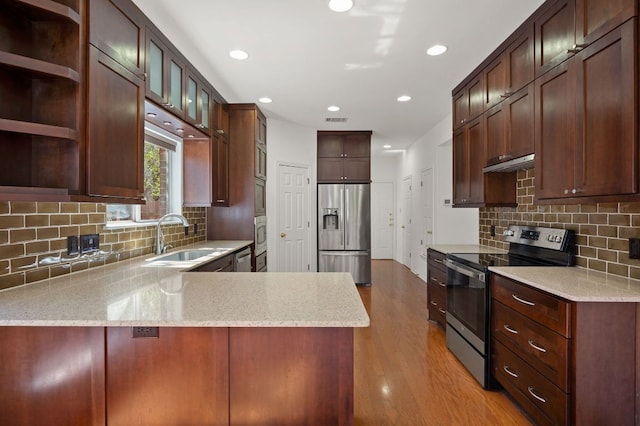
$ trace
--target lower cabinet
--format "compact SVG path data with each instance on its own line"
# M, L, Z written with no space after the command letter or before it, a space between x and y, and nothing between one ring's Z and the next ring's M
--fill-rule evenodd
M254 328L232 327L0 327L0 423L15 425L95 425L138 425L168 425L309 424L352 425L354 405L353 346L353 328L260 327ZM157 331L157 337L146 337Z
M267 252L265 251L255 257L255 271L258 272L267 272Z
M106 425L105 398L105 350L104 327L0 327L0 423L18 426L26 426L42 424L53 425Z
M428 315L429 319L436 322L445 329L446 327L446 308L447 304L446 283L446 268L444 264L445 254L428 248L427 256L428 262L427 287L427 299Z
M171 425L185 424L222 425L229 424L228 371L228 328L160 328L158 337L132 338L132 327L107 327L106 332L107 349L106 394L106 407L109 425L133 425L138 424Z
M571 302L496 274L492 274L491 291L491 352L492 372L495 378L538 425L563 425L567 424L594 425L609 424L634 425L636 413L636 380L639 374L636 360L637 304L608 302Z

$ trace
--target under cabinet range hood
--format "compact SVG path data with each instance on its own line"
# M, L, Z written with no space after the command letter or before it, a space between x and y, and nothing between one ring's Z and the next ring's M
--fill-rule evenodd
M488 166L483 168L483 173L496 172L510 172L519 170L532 168L534 165L535 154L530 154L525 156L520 157Z

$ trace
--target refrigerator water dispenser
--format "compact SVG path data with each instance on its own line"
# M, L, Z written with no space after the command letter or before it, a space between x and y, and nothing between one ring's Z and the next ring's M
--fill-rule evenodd
M338 208L325 208L322 222L323 224L323 229L328 230L338 230L339 226L338 215Z

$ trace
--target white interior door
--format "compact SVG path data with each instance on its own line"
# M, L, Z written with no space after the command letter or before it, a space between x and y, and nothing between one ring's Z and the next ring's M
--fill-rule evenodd
M412 177L410 176L403 179L403 200L402 215L401 232L403 236L403 264L411 268L411 221L412 199Z
M394 227L394 184L391 182L375 182L371 184L372 190L371 194L372 232L372 259L393 259Z
M421 184L423 208L423 223L424 227L423 234L421 238L421 244L424 255L426 259L426 247L433 243L433 213L434 209L433 194L434 190L433 185L433 169L430 168L423 171L421 178Z
M308 167L295 166L280 164L278 168L278 218L277 229L279 233L278 240L278 248L276 258L277 272L301 272L310 270L309 258L310 244L309 191L310 191Z

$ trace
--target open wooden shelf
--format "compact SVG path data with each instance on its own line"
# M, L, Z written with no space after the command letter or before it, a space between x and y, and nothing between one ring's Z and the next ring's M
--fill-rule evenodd
M71 80L76 82L80 82L80 74L71 68L15 54L7 52L0 51L0 65L6 65L24 70L30 71L36 74L47 77L56 77Z
M49 0L13 0L16 4L25 6L32 9L33 13L38 13L42 16L50 19L55 18L60 18L72 21L79 25L82 22L81 17L78 12L67 6L57 2Z
M76 130L64 127L54 126L37 123L13 120L0 118L0 131L4 131L41 136L72 140L77 140L78 135Z

